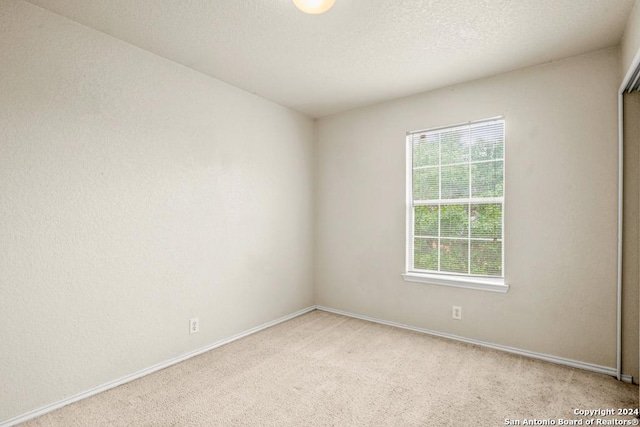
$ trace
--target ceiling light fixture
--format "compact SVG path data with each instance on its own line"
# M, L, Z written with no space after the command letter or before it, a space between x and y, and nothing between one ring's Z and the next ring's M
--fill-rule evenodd
M310 14L320 14L325 12L329 10L334 4L335 0L293 0L293 2L297 8L303 12Z

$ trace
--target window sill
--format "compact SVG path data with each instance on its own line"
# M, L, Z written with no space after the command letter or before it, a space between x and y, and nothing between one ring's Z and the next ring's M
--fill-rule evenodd
M510 287L505 283L504 278L493 278L477 277L459 276L432 274L412 272L402 273L402 275L405 281L425 283L446 286L479 290L502 293L506 293Z

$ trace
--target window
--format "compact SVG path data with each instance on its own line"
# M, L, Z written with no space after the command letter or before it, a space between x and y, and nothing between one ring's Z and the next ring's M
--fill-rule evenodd
M406 280L504 292L508 289L503 280L504 261L503 229L504 195L504 145L505 125L502 117L454 126L407 133L407 273L403 275Z

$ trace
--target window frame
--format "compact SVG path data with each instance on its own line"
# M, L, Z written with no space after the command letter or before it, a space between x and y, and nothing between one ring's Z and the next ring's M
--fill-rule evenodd
M460 273L436 272L414 269L414 208L421 204L414 204L413 181L414 170L413 161L413 138L415 134L455 128L488 122L502 121L506 137L506 123L503 115L496 117L452 125L407 132L405 141L406 153L406 225L405 238L406 242L405 271L402 276L405 281L423 283L503 293L507 292L509 288L505 280L505 265L504 261L505 245L504 213L505 209L505 190L506 150L503 151L503 195L499 198L483 198L486 199L499 199L502 206L502 277L474 275ZM467 201L471 202L473 198L467 197ZM439 204L444 199L439 199Z

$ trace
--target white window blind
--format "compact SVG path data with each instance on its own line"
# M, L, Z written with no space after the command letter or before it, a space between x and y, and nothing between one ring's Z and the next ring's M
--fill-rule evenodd
M409 133L407 137L408 149L407 181L408 188L407 271L411 272L503 278L503 257L504 167L504 144L505 126L503 118L498 118L454 126Z

